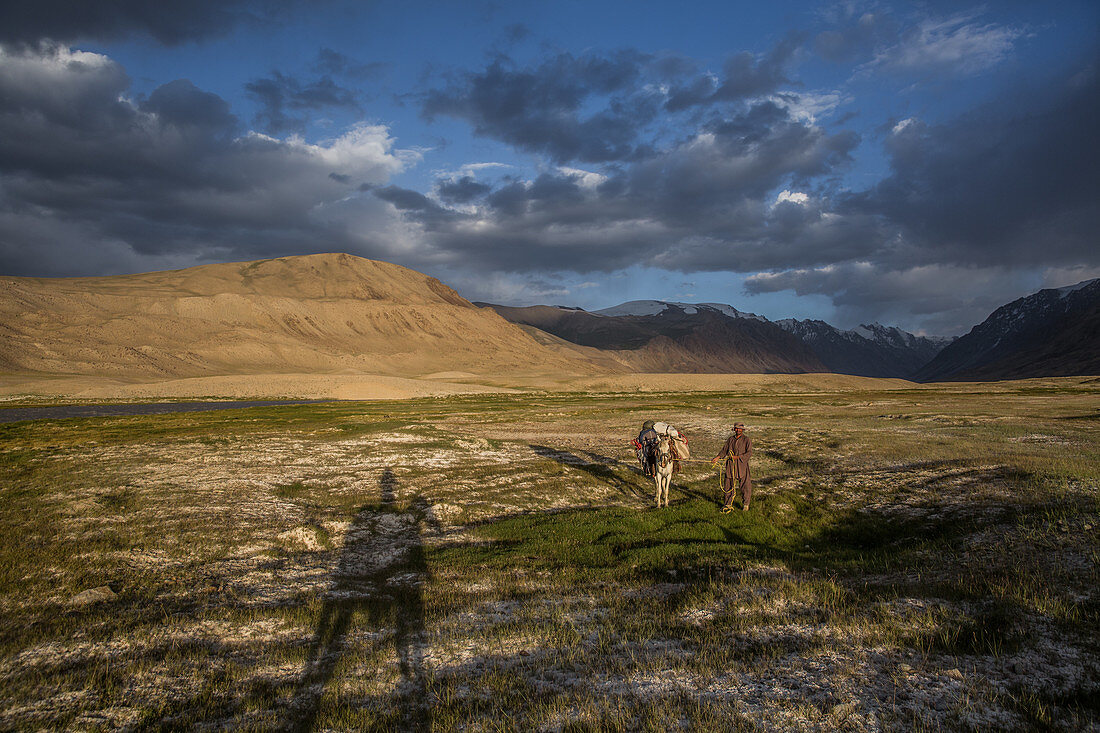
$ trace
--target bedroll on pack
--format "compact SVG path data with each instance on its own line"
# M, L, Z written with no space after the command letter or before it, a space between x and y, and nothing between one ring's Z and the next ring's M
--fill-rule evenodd
M673 439L673 449L678 459L682 459L691 458L686 436L673 426L663 422L655 422L652 428L659 434L667 435Z

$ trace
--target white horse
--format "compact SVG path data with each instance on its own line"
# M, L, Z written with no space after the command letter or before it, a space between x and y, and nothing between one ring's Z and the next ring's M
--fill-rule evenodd
M655 499L657 507L668 506L668 494L674 468L672 451L671 438L665 434L658 437L656 448L654 478L656 486L656 492Z

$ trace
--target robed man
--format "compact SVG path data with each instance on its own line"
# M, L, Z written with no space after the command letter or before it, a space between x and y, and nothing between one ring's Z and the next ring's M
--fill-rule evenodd
M744 423L738 422L734 424L733 434L729 437L720 451L712 460L711 464L715 465L719 459L725 458L722 486L723 485L724 502L721 512L726 513L732 512L735 494L740 491L743 511L747 511L750 503L752 486L749 465L749 459L752 453L751 439L744 431Z

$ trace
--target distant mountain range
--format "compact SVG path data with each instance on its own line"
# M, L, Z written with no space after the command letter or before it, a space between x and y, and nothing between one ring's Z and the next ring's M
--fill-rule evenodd
M959 381L1009 379L1046 376L1100 375L1100 278L1059 289L1045 289L998 308L983 322L945 348L914 375L919 381Z
M205 266L176 271L94 278L0 278L0 374L89 375L123 380L266 374L369 374L402 377L471 374L774 373L824 372L928 381L977 380L1100 374L1100 278L1057 290L1044 290L997 309L988 319L957 340L924 338L876 323L845 331L818 320L772 320L722 304L638 300L595 312L560 306L510 307L471 303L432 277L394 265L339 253Z
M832 372L862 376L910 378L946 346L952 342L952 338L920 337L900 329L879 324L862 325L852 330L841 330L821 320L803 320L785 319L775 322L781 327L802 339Z
M633 301L594 312L562 306L511 307L474 303L492 308L508 320L526 327L537 339L549 334L572 344L595 349L627 368L643 371L698 372L831 372L861 376L906 378L916 381L957 381L1100 374L1100 278L1059 289L1046 289L1001 307L968 334L957 339L923 337L877 323L843 331L823 321L786 319L775 321L722 304L710 303L695 304L655 300Z
M556 306L510 307L486 304L509 321L541 330L573 344L598 350L630 370L645 372L731 373L794 373L826 371L825 367L805 344L769 321L750 315L730 316L717 307L668 303L656 308L651 301L640 301L597 312Z
M908 378L951 340L931 339L876 324L845 332L821 321L791 319L774 322L756 314L744 312L729 305L713 303L696 304L647 300L630 302L594 312L562 306L512 307L475 303L493 309L512 322L542 330L574 344L611 353L623 365L643 371L678 372L833 372L863 376Z

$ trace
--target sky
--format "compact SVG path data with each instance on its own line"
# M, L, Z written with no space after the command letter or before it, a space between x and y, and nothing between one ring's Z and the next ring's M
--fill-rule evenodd
M1092 0L1057 2L670 2L548 1L132 0L0 2L0 275L54 277L119 274L324 252L345 252L396 263L436 276L470 299L512 305L561 304L594 310L637 299L724 303L771 318L819 318L846 329L875 321L925 335L964 334L998 306L1038 290L1100 277L1100 5Z

